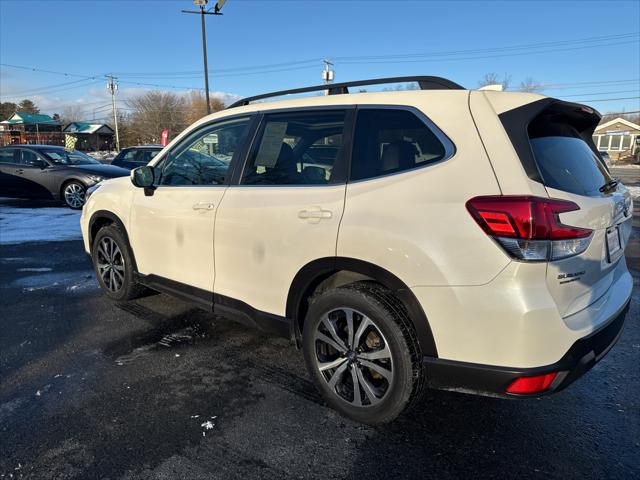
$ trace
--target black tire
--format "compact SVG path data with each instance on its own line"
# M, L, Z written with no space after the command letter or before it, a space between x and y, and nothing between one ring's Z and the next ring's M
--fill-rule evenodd
M66 206L72 209L77 210L82 209L86 200L86 186L78 180L72 180L71 181L65 182L61 189L61 197Z
M388 423L396 418L421 397L424 379L421 357L414 331L403 305L391 292L372 282L359 282L324 292L312 300L305 321L303 331L303 347L306 364L312 379L329 405L350 419L371 425ZM348 354L343 354L334 347L327 348L328 343L315 337L319 333L331 334L323 320L332 316L336 334L348 337L343 344L348 346ZM344 369L341 384L334 387L329 383L341 367L321 371L320 361L324 363L323 368L332 363L338 362L347 357L348 366ZM352 332L368 318L373 325L360 332L348 333L347 313L352 310ZM373 362L377 365L375 370L370 369L371 362L360 357L377 352L386 352L385 347L389 350L388 355ZM376 343L376 349L368 350L368 342L372 339ZM357 399L354 387L356 379L359 383ZM381 376L378 372L386 372L391 380ZM365 344L361 341L366 331Z
M96 235L92 245L91 255L94 268L99 284L106 295L110 298L117 301L126 301L142 296L146 291L145 287L136 281L133 258L131 251L123 233L114 223L101 228ZM120 255L116 254L116 250L108 247L115 244ZM104 264L110 264L109 268L104 268ZM113 253L112 259L108 256Z

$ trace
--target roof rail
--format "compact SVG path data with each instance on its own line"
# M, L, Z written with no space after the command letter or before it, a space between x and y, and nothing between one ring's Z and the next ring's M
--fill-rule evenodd
M228 108L233 108L247 105L251 102L262 99L276 97L293 94L327 90L329 95L344 94L349 93L349 87L407 82L417 82L422 90L438 90L443 89L456 90L465 89L462 86L450 80L441 77L431 76L407 76L403 77L392 77L328 84L305 87L262 94L244 98L233 103Z

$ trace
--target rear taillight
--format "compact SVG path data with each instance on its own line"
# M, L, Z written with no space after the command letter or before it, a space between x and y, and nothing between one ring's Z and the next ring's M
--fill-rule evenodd
M565 225L559 219L559 213L579 210L579 206L569 201L529 196L482 196L473 198L466 203L466 207L478 224L486 233L497 241L508 254L517 259L528 261L542 261L557 260L577 255L585 251L589 244L593 230Z

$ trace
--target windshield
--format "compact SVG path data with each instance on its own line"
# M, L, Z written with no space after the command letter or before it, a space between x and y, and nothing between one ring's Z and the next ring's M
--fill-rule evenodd
M54 165L73 165L96 164L100 164L100 162L81 152L76 150L69 152L62 149L44 149L39 151L44 154Z

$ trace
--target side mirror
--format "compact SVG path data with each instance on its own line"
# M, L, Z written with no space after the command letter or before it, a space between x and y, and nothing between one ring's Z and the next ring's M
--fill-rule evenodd
M153 167L149 166L143 166L135 168L131 172L131 180L134 186L144 189L147 196L153 195L153 192L155 189L154 183L155 179L155 173Z

